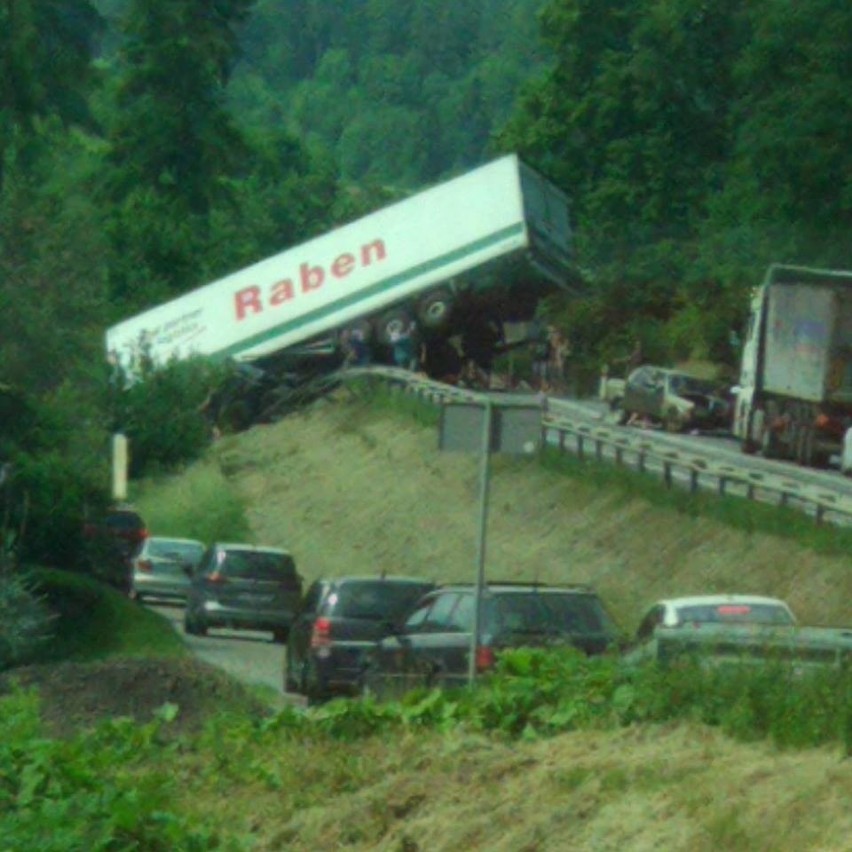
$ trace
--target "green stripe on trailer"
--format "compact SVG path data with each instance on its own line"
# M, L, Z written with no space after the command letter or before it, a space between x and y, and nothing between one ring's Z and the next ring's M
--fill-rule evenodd
M391 276L367 287L344 296L332 303L283 322L276 326L240 342L216 351L213 356L223 358L233 356L280 336L307 323L314 322L367 299L389 291L421 275L432 272L505 240L523 233L524 223L518 223L500 230L453 251Z

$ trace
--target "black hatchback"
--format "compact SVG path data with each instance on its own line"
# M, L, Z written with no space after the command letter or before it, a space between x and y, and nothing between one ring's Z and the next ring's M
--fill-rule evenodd
M572 646L589 655L603 654L623 638L595 591L585 586L549 586L541 584L504 583L487 585L482 598L482 626L474 663L475 672L484 673L492 669L501 650L521 646ZM475 590L472 585L443 586L423 598L394 633L377 644L365 663L364 682L367 690L381 697L399 696L408 690L420 686L458 687L468 683L475 607Z
M422 596L434 588L434 583L421 579L394 576L376 577L359 576L317 580L308 589L290 632L287 647L284 680L284 690L304 694L312 702L338 695L357 694L360 689L364 656L416 603Z

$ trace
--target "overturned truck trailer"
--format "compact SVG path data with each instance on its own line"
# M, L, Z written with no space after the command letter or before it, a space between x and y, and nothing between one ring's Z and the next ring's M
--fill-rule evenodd
M320 343L334 345L342 331L356 327L379 349L388 344L394 331L414 320L420 333L445 338L464 331L465 324L482 322L484 317L505 321L530 319L540 296L552 289L574 287L568 204L565 194L511 154L229 275L119 323L106 332L106 345L110 359L132 372L142 354L154 364L198 354L265 365L279 361L281 355L321 351Z

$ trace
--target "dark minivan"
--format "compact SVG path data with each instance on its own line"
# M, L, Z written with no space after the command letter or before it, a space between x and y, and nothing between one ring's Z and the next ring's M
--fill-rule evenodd
M204 636L213 627L272 631L275 641L285 642L299 606L303 583L291 554L283 549L242 544L218 543L209 547L193 574L188 592L184 621L185 633Z
M375 577L361 576L318 580L309 587L291 631L287 647L284 682L285 690L305 694L312 703L337 695L355 694L359 693L365 652L369 651L378 640L389 633L422 596L434 588L434 583L421 579L393 576Z
M482 601L482 627L475 659L475 671L485 673L493 667L500 650L522 646L572 646L588 655L602 654L622 640L621 634L594 590L584 586L551 586L535 583L494 583L485 588ZM458 687L468 683L475 605L475 588L469 584L440 587L423 598L393 634L378 642L365 663L364 684L367 690L380 697L398 696L410 689L421 686Z

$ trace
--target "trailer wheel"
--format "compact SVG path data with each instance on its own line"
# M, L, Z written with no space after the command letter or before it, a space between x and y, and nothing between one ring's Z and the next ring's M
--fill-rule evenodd
M440 329L447 325L452 311L453 301L453 294L448 288L440 288L426 294L419 302L417 306L417 319L423 327L430 330Z

